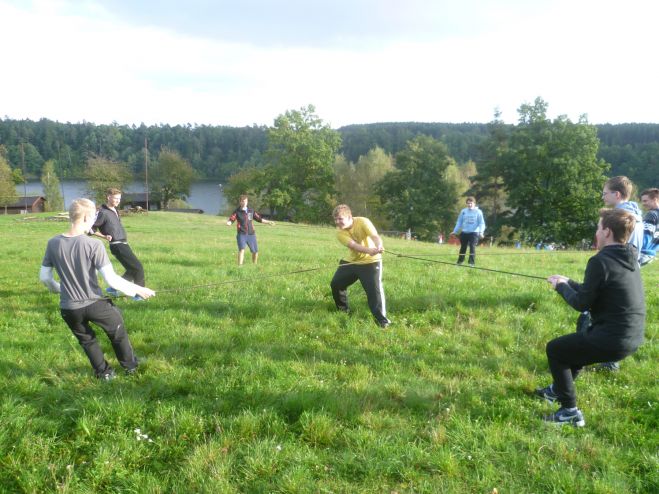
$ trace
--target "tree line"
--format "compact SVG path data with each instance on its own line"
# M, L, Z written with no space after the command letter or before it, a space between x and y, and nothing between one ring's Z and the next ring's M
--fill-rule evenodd
M489 124L372 124L331 129L316 113L312 105L277 116L272 127L122 126L3 120L0 124L0 189L9 178L17 183L40 173L51 204L57 204L58 177L85 177L94 196L101 200L105 185L124 185L148 165L154 191L165 206L188 196L191 180L202 177L229 178L225 193L231 201L248 192L252 203L276 218L315 223L327 223L332 207L339 202L351 203L356 214L370 216L386 229L412 230L421 239L434 239L438 233L449 231L466 194L476 195L485 212L490 234L531 241L544 240L574 243L591 237L604 175L627 174L641 187L653 186L659 171L659 125L590 126L585 116L573 123L565 117L547 119L547 104L539 97L533 104L520 105L517 125L504 124L497 113ZM610 162L602 156L614 156L618 161Z
M59 178L82 178L90 155L101 156L111 161L125 163L134 174L143 174L145 165L144 154L145 143L151 153L156 154L163 148L175 151L190 164L199 178L212 178L225 181L239 170L263 163L268 143L268 126L235 127L188 124L184 125L96 125L92 123L60 123L45 119L36 121L0 118L0 145L4 145L7 160L13 169L19 169L29 177L39 177L45 161L53 160ZM478 161L481 147L488 137L488 125L471 123L380 123L344 126L337 130L341 138L340 154L353 163L376 147L392 155L404 149L408 141L420 135L430 136L443 142L447 147L450 155L458 162ZM654 186L655 177L659 176L659 124L607 124L595 126L600 143L597 156L611 164L611 174L628 176L641 187Z

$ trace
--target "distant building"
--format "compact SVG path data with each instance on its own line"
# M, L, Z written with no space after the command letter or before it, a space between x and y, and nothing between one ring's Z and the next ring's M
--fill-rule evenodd
M46 199L42 196L25 196L20 198L14 203L0 208L4 214L23 214L44 212Z
M146 210L147 208L147 193L123 193L122 195L121 208L135 208L139 207ZM149 195L148 210L153 211L157 211L161 209L160 201L158 201L154 195Z

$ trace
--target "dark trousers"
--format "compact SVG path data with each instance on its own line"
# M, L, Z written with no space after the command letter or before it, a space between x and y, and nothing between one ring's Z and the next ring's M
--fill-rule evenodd
M607 349L601 349L595 346L587 340L586 332L577 332L553 339L546 345L546 352L553 379L553 389L563 407L571 408L576 406L576 395L574 381L584 366L597 363L621 360L633 352L626 352L617 348Z
M122 265L126 271L123 275L123 278L140 286L145 286L145 276L143 266L137 258L128 244L116 243L118 244L110 244L110 251Z
M339 310L348 311L349 309L347 295L347 288L359 280L366 293L369 307L376 320L379 324L391 322L386 318L386 306L381 277L382 273L382 261L366 264L350 264L345 261L341 261L339 266L333 277L331 284L332 293L336 306Z
M461 243L458 260L457 262L461 265L464 261L465 254L468 246L470 252L468 261L470 265L475 263L475 249L478 242L479 235L477 232L467 233L462 232L460 235L460 243Z
M124 322L120 312L110 300L104 299L80 309L61 309L61 315L71 330L86 354L95 372L97 377L110 372L112 368L105 358L102 350L97 340L96 335L89 323L92 322L101 327L110 340L116 356L121 366L128 370L135 368L138 364L136 359L127 333L124 327Z

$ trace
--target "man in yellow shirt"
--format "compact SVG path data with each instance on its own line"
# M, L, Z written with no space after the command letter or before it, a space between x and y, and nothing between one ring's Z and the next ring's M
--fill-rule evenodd
M331 287L334 300L338 309L345 312L349 312L347 296L347 288L359 279L366 293L369 307L378 325L383 328L389 327L390 321L386 315L386 308L384 292L382 284L382 258L381 254L384 250L381 237L369 219L364 217L353 217L350 207L344 204L337 206L333 212L334 221L338 229L337 239L350 250L347 260L341 260L338 268L331 282Z

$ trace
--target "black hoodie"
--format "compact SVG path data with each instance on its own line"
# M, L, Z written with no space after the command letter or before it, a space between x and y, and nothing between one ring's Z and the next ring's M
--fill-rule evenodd
M585 337L597 348L609 350L618 349L624 352L634 352L643 341L646 312L644 294L636 253L627 245L614 244L605 247L588 260L582 285L571 280L557 285L556 289L571 307L579 311L591 311L592 326Z

